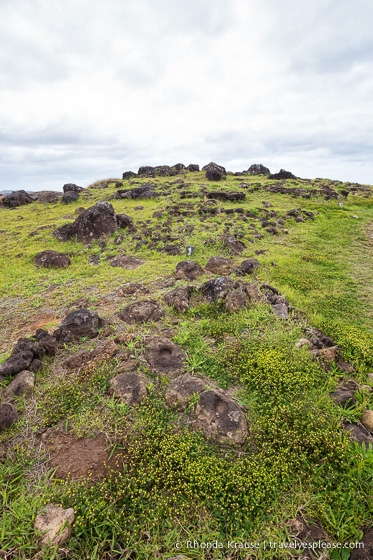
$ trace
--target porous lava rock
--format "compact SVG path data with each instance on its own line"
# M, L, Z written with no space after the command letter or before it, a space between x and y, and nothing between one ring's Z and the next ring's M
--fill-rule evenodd
M253 274L254 271L260 266L260 262L256 259L252 258L242 261L240 265L236 270L236 274L241 275L248 275Z
M72 183L68 183L63 186L63 193L72 192L80 193L85 190L84 188Z
M34 264L41 267L48 268L67 268L71 263L70 258L66 255L62 253L52 250L45 250L35 255L34 260Z
M40 203L57 203L59 199L59 197L56 192L48 191L43 191L39 193L37 198Z
M191 260L186 260L178 263L176 267L175 276L176 278L181 279L195 280L195 279L204 274L203 268L197 263Z
M349 432L350 438L360 444L364 443L367 447L371 443L373 446L373 438L371 432L361 424L352 422L353 423L345 423L344 425L345 429Z
M172 307L179 312L185 312L189 308L190 288L181 286L164 296L164 300L166 304Z
M159 337L149 337L146 343L145 358L153 370L162 374L175 374L182 373L184 369L184 364L186 360L186 355L180 347L167 338Z
M75 339L88 336L90 338L95 338L98 334L98 330L104 326L104 321L97 313L87 309L82 308L71 312L67 315L60 325L58 331L58 337L60 342L70 342Z
M283 169L281 169L278 173L272 174L269 175L269 179L285 180L286 179L296 179L296 177L289 171L287 171Z
M125 214L117 214L116 216L118 228L124 229L125 228L132 228L133 226L133 218Z
M190 172L199 172L200 170L200 168L198 164L190 164L187 166L187 170Z
M75 202L79 199L79 193L75 191L66 191L61 198L61 203L68 204Z
M127 171L122 173L122 179L126 180L137 177L137 174L135 172L131 171Z
M110 266L124 268L128 270L132 270L137 268L143 264L145 263L145 261L141 259L129 256L118 256L113 258L110 262Z
M0 381L2 380L3 376L14 375L24 370L31 369L31 364L37 359L43 356L45 352L44 348L34 341L26 338L20 338L14 347L9 358L4 361L0 366Z
M111 379L109 393L129 405L138 404L147 396L147 388L143 379L137 373L122 373Z
M284 303L283 302L279 302L272 305L272 308L273 312L278 319L284 320L289 318L288 306Z
M14 397L19 397L24 395L29 396L33 393L35 382L35 375L32 371L24 370L20 372L16 376L3 391L3 399L8 402L14 399Z
M253 164L248 168L247 173L247 174L252 175L270 175L270 171L268 168L261 164Z
M356 402L356 398L355 393L358 389L358 385L353 381L348 382L340 384L335 391L331 392L330 395L334 403L344 408L352 407Z
M138 324L143 323L147 321L157 321L163 316L163 312L157 303L153 300L142 300L129 305L126 307L118 314L119 318L129 324Z
M0 406L0 432L1 432L10 427L16 422L18 418L18 414L14 406L10 403L2 403Z
M243 444L248 435L248 425L242 410L232 398L220 391L216 390L208 390L201 393L200 399L196 410L197 420L196 424L204 433L206 437L210 437L219 443L224 443Z
M229 292L238 287L239 287L239 283L234 281L230 277L226 276L219 276L215 278L204 283L200 288L202 295L212 302L225 299Z
M183 410L188 404L191 396L202 393L206 388L206 383L202 378L185 374L172 380L167 387L165 396L167 404L174 405Z
M42 512L35 518L34 528L42 534L42 543L46 545L55 546L62 546L68 539L71 533L72 527L75 517L73 508L63 509L62 507L55 504L48 504Z
M112 235L118 228L116 216L112 206L109 202L101 201L80 214L73 223L59 227L54 232L55 237L61 241L66 241L74 237L79 241L87 243L106 236Z
M228 259L223 257L215 256L210 257L205 266L205 269L216 274L224 275L226 273L231 271L234 263L232 259Z
M206 178L211 181L218 181L226 178L226 170L224 167L217 164L213 162L208 163L210 164L205 165L201 170L206 172Z
M159 196L159 192L155 190L155 186L150 183L146 183L140 186L130 189L121 189L116 192L115 198L123 198L140 199L153 198Z
M154 177L155 175L155 168L152 166L141 166L138 170L138 176L141 177Z
M234 236L225 236L223 241L225 245L228 249L230 254L235 255L237 255L241 253L245 248L246 247L244 243L239 240Z
M9 208L14 208L23 205L28 204L33 202L33 198L24 190L20 190L18 191L14 191L10 194L6 194L2 199L2 205Z
M224 301L224 306L225 310L229 313L233 313L238 311L246 307L247 303L245 292L241 289L236 289L230 292L229 292Z
M207 195L208 199L212 200L229 201L233 202L236 201L241 201L245 199L246 198L246 194L241 192L236 192L230 191L232 192L222 191L215 191L207 193ZM237 209L226 209L225 212L227 213L231 211L237 211ZM241 212L238 213L242 213L242 210Z
M46 355L50 356L54 356L57 352L58 344L56 338L48 333L48 332L44 330L39 328L35 333L35 337L38 342L38 345L44 348Z

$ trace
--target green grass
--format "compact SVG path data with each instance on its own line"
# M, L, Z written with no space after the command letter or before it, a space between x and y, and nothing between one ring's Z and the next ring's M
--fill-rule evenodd
M263 541L285 542L293 539L290 522L299 513L324 528L332 542L359 541L365 528L372 526L372 448L351 443L341 422L357 421L365 409L373 409L373 392L360 388L355 405L346 410L333 404L329 394L343 377L368 386L367 373L373 370L373 331L370 227L373 222L373 202L363 191L348 198L341 210L335 201L316 196L294 199L287 194L269 194L264 186L276 183L267 179L229 176L223 184L209 184L202 173L188 173L184 179L195 198L179 199L179 189L167 184L169 178L155 178L150 181L168 188L168 196L150 200L110 199L116 189L90 190L91 196L68 206L32 204L11 211L0 208L2 253L0 257L1 316L0 325L1 360L9 356L12 341L23 335L39 317L55 312L56 318L47 323L51 329L79 300L107 319L133 300L118 296L118 289L132 281L147 285L150 292L136 299L155 298L167 313L161 323L124 327L134 338L120 348L137 356L141 371L149 377L148 396L140 406L129 407L108 395L109 380L114 376L120 359L114 358L85 376L61 369L61 363L74 352L93 347L93 342L84 340L61 349L55 358L44 361L32 399L16 402L21 418L10 430L2 432L0 440L8 446L7 459L1 463L0 557L24 560L33 558L106 559L159 559L184 554L189 558L221 558L277 560L297 557L286 549L264 549ZM222 237L226 233L239 235L247 249L234 259L237 265L245 258L257 257L262 266L247 280L274 285L300 313L297 320L279 321L266 303L257 303L229 316L220 304L209 304L194 293L190 309L181 316L165 305L162 298L168 290L159 281L170 278L183 255L170 256L156 250L163 246L137 248L137 236L146 227L162 229L184 247L187 243L197 247L193 259L203 266L212 255L229 256ZM165 404L165 392L169 379L150 372L144 360L144 336L172 327L174 340L187 354L186 371L204 376L208 385L230 391L245 411L250 427L250 440L240 448L216 445L192 429L195 398L183 413ZM105 433L112 456L118 453L118 467L104 480L61 481L53 477L38 444L40 436L46 428L57 428L83 438ZM51 235L54 228L74 219L76 207L89 207L99 200L110 200L116 212L129 214L136 222L145 222L133 233L122 230L126 240L120 245L114 244L118 234L106 240L105 248L95 241L90 247L74 241L61 243ZM171 214L173 205L204 202L199 189L242 190L240 182L248 182L246 201L217 203L220 208L243 208L260 217L263 199L282 217L293 207L314 213L316 218L298 224L293 218L284 222L289 233L269 234L254 217L242 222L237 214L219 214L202 221L195 211L181 220ZM32 525L36 515L50 501L75 509L76 521L65 551L41 547ZM327 367L307 350L294 347L308 325L320 329L340 346L344 360L354 365L353 374L343 374L333 362ZM61 270L37 269L31 261L37 252L50 248L71 254L71 267ZM145 259L145 264L133 271L110 267L109 259L116 254L131 254ZM228 540L258 542L255 552L227 549ZM224 549L192 548L187 542L224 542ZM287 181L285 185L316 189L321 182ZM348 550L330 555L331 560L348 560ZM87 263L92 254L100 254L100 265L93 267ZM114 321L110 336L114 339L119 325ZM152 218L155 210L165 211L163 218ZM191 284L196 285L212 277L207 274ZM253 226L265 237L257 240ZM338 190L345 186L325 181ZM186 280L175 285L191 285ZM257 256L255 250L268 251Z

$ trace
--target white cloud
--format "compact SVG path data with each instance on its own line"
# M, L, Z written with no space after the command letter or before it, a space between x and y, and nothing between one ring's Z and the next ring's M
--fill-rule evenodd
M295 0L194 0L174 2L170 0L108 0L104 3L97 0L33 0L1 2L0 39L0 159L1 179L0 188L58 188L71 181L83 184L147 164L204 163L214 160L234 170L245 169L253 162L261 162L275 170L284 166L300 176L326 176L373 183L373 165L371 161L373 113L371 100L373 44L369 27L373 14L373 5L367 0L356 0L353 5L344 0L315 0L306 4Z

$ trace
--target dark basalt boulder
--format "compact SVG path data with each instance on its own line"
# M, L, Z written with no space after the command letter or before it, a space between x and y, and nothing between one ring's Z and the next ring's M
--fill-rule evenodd
M283 169L281 169L278 173L272 174L269 175L269 179L285 180L286 179L296 179L296 177L290 172Z
M75 191L67 191L61 198L61 203L68 204L75 202L79 199L79 193Z
M209 180L214 181L218 181L222 179L225 179L227 174L225 168L213 162L212 161L201 169L206 172L206 178Z
M138 171L138 176L141 177L154 177L155 175L155 168L151 166L141 166Z
M252 175L270 175L270 170L261 164L254 164L250 166L247 171L247 174Z
M166 304L172 307L179 312L185 312L189 307L190 288L181 286L164 296L164 300Z
M227 313L234 313L246 307L247 303L246 292L242 289L234 289L233 291L229 292L224 302L224 308Z
M132 270L137 268L146 262L144 260L129 256L121 255L123 256L118 256L113 258L110 262L111 267L118 267L123 268L128 270Z
M20 397L24 395L29 396L33 393L35 382L35 376L33 372L27 370L23 370L17 374L17 375L9 384L3 391L3 400L7 402L13 401L15 397Z
M190 172L199 172L200 170L200 168L198 164L190 164L187 166L187 170Z
M23 205L28 204L33 202L33 198L24 190L19 190L5 195L2 200L2 205L9 208L14 208Z
M47 356L53 356L56 354L58 346L56 338L48 333L48 332L42 329L37 329L35 336L39 346L40 346L44 349Z
M79 215L74 222L57 228L54 232L55 237L61 241L65 241L69 239L74 238L82 242L89 242L113 234L117 229L117 219L112 206L109 202L100 201L94 206L86 210Z
M119 318L129 324L139 324L148 321L158 321L163 315L163 311L154 300L144 300L133 303L126 307L118 314Z
M259 268L260 264L258 260L254 258L244 260L236 270L236 274L241 275L248 275L253 274L254 271L258 268Z
M160 166L156 166L154 169L156 177L157 176L168 176L172 174L172 171L170 166L166 165L162 165Z
M125 198L140 199L153 198L159 196L159 193L155 189L153 184L146 183L141 186L131 189L119 189L115 195L115 198Z
M206 388L205 382L202 378L186 374L176 378L170 382L167 388L165 396L167 404L176 406L182 410L184 410L188 404L191 396L202 393Z
M215 390L203 391L196 409L197 419L196 426L202 429L206 437L210 437L219 443L226 443L243 444L248 435L248 426L244 415L241 409L234 400L220 391Z
M33 340L25 338L20 338L12 351L11 356L0 365L0 381L2 380L3 376L14 375L24 370L30 369L33 362L42 357L45 353L45 349Z
M150 337L147 341L147 346L145 352L145 358L154 371L165 374L176 373L182 373L184 369L184 364L186 360L186 356L182 349L170 340L166 338L158 337Z
M138 404L147 396L147 387L141 376L135 373L121 373L110 380L110 386L109 393L129 405Z
M18 414L17 411L12 404L8 403L2 403L0 406L0 432L5 430L12 426L12 424L16 422L18 418Z
M218 191L215 191L207 193L207 198L215 200L226 201L241 201L245 199L246 198L246 194L241 192L234 192Z
M223 275L228 272L229 273L233 267L234 263L232 259L228 259L223 257L215 256L210 257L205 266L205 269L216 274Z
M236 255L242 252L245 248L246 247L244 243L238 240L236 237L232 236L228 236L224 237L224 243L228 249L230 254L235 255Z
M59 197L57 193L50 191L43 191L39 193L38 192L37 200L41 203L57 203L59 199Z
M137 174L136 173L131 171L126 171L128 172L124 172L122 176L122 179L127 180L132 178L136 178L137 176Z
M200 276L204 274L204 270L199 264L195 262L190 260L185 260L187 261L182 261L177 264L175 273L175 277L179 279L183 279L194 280Z
M200 289L204 297L213 302L218 300L222 300L234 289L239 287L239 283L226 276L219 276L202 284Z
M125 214L117 214L116 216L118 228L122 229L127 228L132 228L133 226L133 218Z
M185 165L181 163L178 163L174 165L173 164L172 169L174 169L178 172L180 172L186 170L186 169Z
M51 250L46 250L37 254L33 259L36 266L47 268L64 268L68 267L71 263L70 259L67 255Z
M68 183L63 186L63 192L65 193L70 192L74 192L79 193L85 190L84 188L76 185L77 184Z
M90 338L95 338L98 334L98 330L104 326L104 320L99 317L97 313L87 309L82 308L71 312L67 315L60 325L57 333L59 341L64 342L70 342L79 338L88 336Z

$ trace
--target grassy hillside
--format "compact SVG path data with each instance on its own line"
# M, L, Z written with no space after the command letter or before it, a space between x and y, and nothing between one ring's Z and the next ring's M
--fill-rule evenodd
M332 543L358 542L373 524L372 485L373 447L351 440L346 425L360 422L363 412L373 407L373 322L372 299L373 198L371 188L326 180L271 180L266 177L228 175L225 181L209 182L202 171L173 177L139 178L121 182L125 189L151 182L161 195L150 199L112 198L120 186L86 189L75 203L29 204L11 210L0 206L0 363L7 359L17 338L33 336L38 327L53 332L69 312L80 307L95 311L107 322L97 336L60 344L56 356L43 359L32 396L15 399L20 420L0 433L0 489L0 559L145 559L172 558L182 554L187 558L249 558L277 560L302 557L300 552L280 544L315 539L321 533ZM195 428L198 396L193 395L184 411L166 402L167 387L175 376L155 372L145 354L150 335L170 339L185 352L184 372L203 377L208 388L225 391L243 409L250 431L243 444L220 443ZM191 259L204 267L211 256L232 258L231 278L257 287L261 297L235 312L228 313L222 302L209 303L199 290L200 284L219 276L208 271L193 281L175 278L176 265L184 259L187 244L196 247ZM87 244L76 241L60 242L53 235L54 229L76 219L80 207L87 208L102 200L109 201L117 214L125 213L134 219L134 229L119 229L113 236ZM41 545L33 520L48 502L74 508L75 521L70 539L60 548ZM110 380L120 372L134 370L147 381L147 397L133 407L110 395ZM128 325L117 314L136 300L154 299L165 313L159 321ZM334 360L295 343L309 336L311 328L318 329L339 347ZM34 255L49 248L70 255L71 266L61 269L37 268L33 262ZM292 312L286 320L277 319L260 286L272 285L288 301ZM193 286L189 309L179 313L162 299L178 286ZM356 402L350 407L337 406L330 394L351 379L357 383ZM111 266L111 259L122 254L142 259L145 263L133 270ZM245 200L209 202L209 191L244 192ZM250 276L238 276L237 265L252 257L261 264ZM231 255L225 239L232 235L246 245L241 254ZM323 550L331 560L348 560L351 551ZM182 248L179 255L170 255L164 248L170 245ZM116 348L115 355L104 355L110 341ZM320 551L303 553L303 558L316 558ZM83 360L77 368L70 364L77 355ZM302 525L319 529L307 536ZM327 196L332 188L340 199ZM4 389L11 380L9 376L1 384ZM76 464L76 474L65 467ZM244 550L238 543L253 543Z

